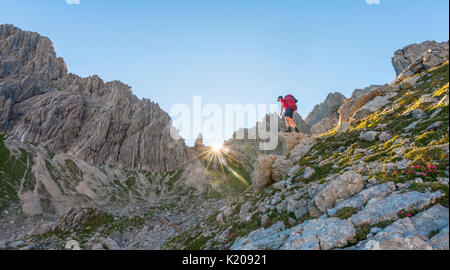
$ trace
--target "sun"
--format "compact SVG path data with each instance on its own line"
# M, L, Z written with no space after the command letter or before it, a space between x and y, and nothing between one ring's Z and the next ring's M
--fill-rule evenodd
M213 143L212 146L211 145L213 151L216 152L220 152L222 151L224 147L223 148L223 143Z

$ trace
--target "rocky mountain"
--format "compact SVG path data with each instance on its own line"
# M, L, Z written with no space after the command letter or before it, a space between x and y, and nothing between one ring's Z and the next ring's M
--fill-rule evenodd
M171 139L170 133L170 117L155 103L146 99L140 100L132 94L130 87L118 81L105 83L97 76L84 78L68 73L63 59L57 57L50 40L35 33L23 31L11 25L0 25L0 131L8 131L24 142L35 143L46 147L53 153L66 152L77 158L96 164L105 164L121 168L150 170L162 172L180 169L189 157L189 152L183 141Z
M311 133L317 135L324 133L329 130L335 127L338 121L339 117L338 110L347 98L345 96L337 92L328 94L324 102L320 104L315 106L312 111L307 117L305 121L310 130Z

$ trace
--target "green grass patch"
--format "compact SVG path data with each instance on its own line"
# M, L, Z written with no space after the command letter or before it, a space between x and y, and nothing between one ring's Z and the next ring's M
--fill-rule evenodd
M357 210L355 208L351 207L343 207L337 211L333 217L337 217L341 219L347 219L357 213Z

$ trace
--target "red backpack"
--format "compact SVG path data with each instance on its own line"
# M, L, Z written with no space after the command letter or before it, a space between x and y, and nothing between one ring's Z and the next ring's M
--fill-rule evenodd
M295 97L289 94L290 95L286 95L285 98L287 106L287 110L288 109L295 111L298 109L297 104L296 104L298 101Z

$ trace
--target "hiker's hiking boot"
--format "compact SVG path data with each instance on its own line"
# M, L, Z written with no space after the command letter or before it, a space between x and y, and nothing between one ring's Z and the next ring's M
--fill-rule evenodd
M298 133L299 133L299 129L296 127L295 128L295 132Z
M285 129L285 133L291 133L292 131L291 127L289 127L286 131Z

